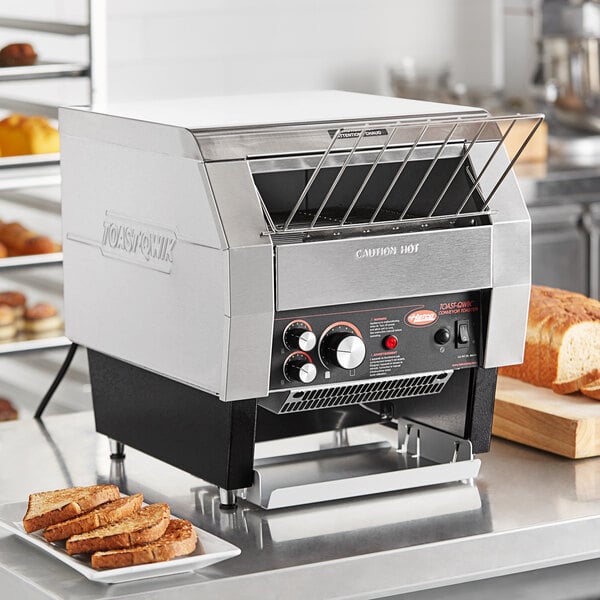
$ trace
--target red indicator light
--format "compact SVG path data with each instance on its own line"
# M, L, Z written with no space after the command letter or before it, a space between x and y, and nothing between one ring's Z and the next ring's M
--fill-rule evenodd
M389 350L392 350L396 348L398 344L398 338L395 336L391 335L384 338L383 343L384 347Z

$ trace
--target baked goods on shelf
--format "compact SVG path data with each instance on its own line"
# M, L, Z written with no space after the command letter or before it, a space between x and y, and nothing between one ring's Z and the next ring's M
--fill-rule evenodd
M24 331L28 333L44 333L61 329L63 326L63 320L58 314L57 310L53 305L46 303L39 303L25 310L24 319Z
M2 243L0 243L0 259L8 257L8 250L6 246Z
M142 507L142 494L121 497L118 488L112 485L99 485L87 487L71 488L39 493L30 495L28 509L23 521L24 530L30 533L45 527L44 538L54 545L64 539L67 554L90 554L91 566L97 569L130 566L165 561L194 552L199 543L196 531L189 521L171 518L169 505L164 503L153 504Z
M106 502L118 499L121 495L116 485L95 485L93 486L68 488L31 494L29 497L28 508L23 520L23 526L26 532L30 533L37 530L42 529L89 511Z
M33 154L59 153L59 132L44 117L38 116L29 117L15 113L0 121L0 152L2 156L11 156Z
M0 67L29 66L34 65L37 59L37 54L31 44L27 43L12 43L0 49Z
M577 293L541 286L532 286L526 340L524 362L520 365L500 368L499 373L536 385L550 388L557 393L562 394L589 390L600 386L600 302Z
M8 222L0 221L0 243L6 247L9 256L19 256L51 253L60 251L60 245L51 240L49 237L40 235L34 231L30 230L18 222Z
M196 547L198 540L196 532L188 520L172 519L162 537L156 541L131 548L106 551L99 551L92 554L91 561L92 567L96 569L122 567L170 560L179 556L184 556L193 552Z
M5 421L9 421L18 419L18 411L14 406L8 399L4 398L0 398L0 422Z
M0 305L0 341L8 340L13 338L18 334L17 321L13 309L5 305Z

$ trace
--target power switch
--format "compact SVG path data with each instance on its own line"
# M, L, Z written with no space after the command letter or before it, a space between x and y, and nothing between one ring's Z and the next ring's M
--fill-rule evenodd
M470 341L469 326L469 322L462 321L456 321L456 348L468 346Z

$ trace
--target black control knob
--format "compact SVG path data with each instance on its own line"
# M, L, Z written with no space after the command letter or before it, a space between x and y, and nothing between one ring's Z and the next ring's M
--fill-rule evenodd
M316 367L305 355L298 353L290 356L284 364L284 373L286 378L290 381L294 381L306 384L313 382L316 379L317 371Z
M352 370L361 365L365 358L366 352L365 342L358 336L350 333L342 332L340 333L333 333L327 336L324 341L324 352L328 360L334 364L346 370Z
M292 350L300 350L306 352L310 352L315 348L317 341L315 334L310 330L292 326L286 330L284 337L285 346Z
M451 338L451 333L449 329L444 327L437 330L434 336L434 339L437 344L443 345L449 342Z

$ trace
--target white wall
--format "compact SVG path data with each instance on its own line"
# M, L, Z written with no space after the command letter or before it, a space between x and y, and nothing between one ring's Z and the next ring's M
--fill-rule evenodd
M305 0L297 1L279 0L108 0L108 98L118 100L205 94L221 94L290 89L336 88L377 92L387 92L387 66L397 64L404 56L412 56L419 70L438 71L453 63L459 44L462 19L456 10L457 2L483 3L491 0ZM47 19L65 19L77 22L86 21L86 0L26 0L0 10L1 14ZM0 45L15 41L32 40L42 58L87 57L85 40L0 29ZM87 90L82 81L63 81L59 82L0 84L0 95L8 93L30 98L48 94L54 101L81 102Z

